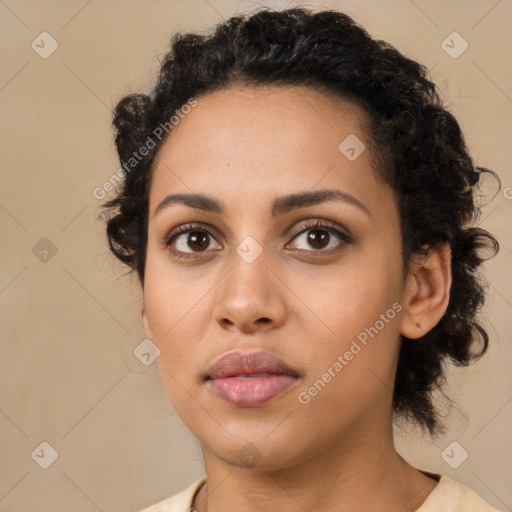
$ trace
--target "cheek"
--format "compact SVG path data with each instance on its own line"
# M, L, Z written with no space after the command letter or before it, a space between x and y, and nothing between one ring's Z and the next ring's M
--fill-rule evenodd
M154 336L163 343L173 338L175 333L187 327L191 322L190 317L194 315L196 310L200 304L200 298L208 294L209 284L197 269L180 267L172 262L166 251L149 247L146 261L144 293L146 309Z
M316 337L317 341L302 348L303 360L307 362L307 377L299 390L302 394L297 397L299 402L304 408L303 412L311 416L324 416L326 411L340 411L347 421L351 421L370 410L381 407L383 403L388 403L393 384L399 339L398 303L384 301L381 296L381 301L355 300L344 310L340 300L333 308L328 320L335 336ZM378 405L384 396L386 399Z
M399 262L393 263L393 256L388 249L375 247L373 251L362 251L345 260L343 265L332 267L319 279L314 281L311 276L301 277L301 288L313 290L304 302L315 311L314 323L307 325L302 324L302 329L315 341L302 348L308 355L308 367L312 378L318 378L332 367L338 356L342 356L343 371L335 372L337 377L343 373L343 377L332 380L338 382L346 379L364 390L368 384L363 381L370 376L370 370L386 379L391 378L399 339L401 305L399 301L401 287ZM315 282L315 287L311 288L311 282ZM314 329L318 333L313 337Z
M323 323L323 331L330 339L341 337L345 339L356 336L359 332L372 325L400 298L400 276L398 266L392 263L393 257L377 247L372 251L356 251L337 265L327 266L321 269L295 272L293 287L304 303L314 312L317 319Z
M161 353L158 359L159 364L174 372L178 366L176 362L185 363L192 356L188 353L192 344L185 342L191 339L192 333L188 332L194 324L194 317L197 313L197 299L189 287L181 284L181 280L167 267L150 260L146 267L144 294L145 307L149 325L153 336L153 341L158 347Z
M204 363L211 353L212 338L209 332L212 321L212 292L219 277L212 272L195 267L184 269L171 264L164 258L148 258L144 291L147 316L153 336L153 340L160 350L160 355L157 360L160 374L170 400L177 409L183 409L183 414L187 414L187 403L190 399L190 394L198 382L198 371L203 369Z

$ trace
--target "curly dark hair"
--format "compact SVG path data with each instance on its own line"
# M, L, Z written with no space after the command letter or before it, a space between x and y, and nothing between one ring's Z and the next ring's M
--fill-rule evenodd
M424 66L405 56L388 42L374 39L349 16L338 11L295 8L279 11L264 8L250 14L235 16L218 25L209 34L179 33L172 38L170 50L163 59L156 84L150 94L131 94L121 99L114 110L115 143L121 164L126 170L129 161L135 169L127 171L114 198L102 205L106 214L108 244L114 255L136 272L143 287L147 237L149 192L155 159L165 137L155 137L155 127L169 126L169 121L188 100L230 86L306 86L357 102L368 114L371 151L380 179L395 190L401 221L401 235L404 272L408 271L412 255L422 255L444 243L449 243L452 254L452 282L449 306L438 324L419 340L402 339L393 395L394 415L414 421L434 435L444 430L432 396L445 381L445 362L449 359L457 366L469 365L487 350L489 336L475 316L484 303L485 284L476 271L482 262L499 251L498 241L486 230L473 226L481 212L476 200L479 179L482 172L489 172L500 182L494 171L473 165L460 126L452 114L444 108L436 87ZM133 165L133 156L151 138L155 145Z

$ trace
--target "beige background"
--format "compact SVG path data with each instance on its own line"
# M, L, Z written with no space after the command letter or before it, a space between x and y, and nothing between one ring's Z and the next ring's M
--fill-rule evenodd
M262 5L291 6L301 2L260 2L224 0L134 1L30 1L0 0L0 37L1 41L0 96L1 185L0 192L1 258L0 276L1 334L0 377L0 511L5 512L108 512L135 511L178 491L203 474L199 446L174 413L160 383L156 364L146 367L132 353L144 338L139 319L140 300L136 281L122 276L123 270L109 255L103 237L103 225L96 220L99 202L93 194L118 168L110 127L112 108L122 95L146 89L172 34L178 30L203 30L233 14ZM512 444L510 435L512 414L511 348L512 284L511 274L512 160L512 94L510 52L512 45L512 4L511 0L431 1L422 0L308 2L345 11L379 37L387 40L428 66L464 130L475 162L498 171L504 188L482 211L481 225L495 234L501 242L501 253L484 269L489 282L489 302L484 311L491 338L489 354L471 369L451 371L450 390L463 413L450 416L448 434L433 443L417 432L398 434L397 443L404 456L419 467L446 474L472 487L495 507L512 511ZM454 470L442 459L441 452L454 440L469 453L466 461ZM456 30L470 45L456 60L443 51L441 42ZM45 30L58 42L58 49L45 60L30 45ZM49 448L39 458L30 456L44 440L58 452L58 458L45 470L36 463L50 456ZM43 237L50 239L58 251L45 253L50 244ZM488 201L495 187L490 181Z

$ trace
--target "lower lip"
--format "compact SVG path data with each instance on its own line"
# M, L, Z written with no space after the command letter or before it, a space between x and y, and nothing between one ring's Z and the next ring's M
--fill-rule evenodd
M274 374L266 376L242 378L238 377L230 377L213 379L207 382L211 389L221 398L230 404L242 407L255 407L263 404L269 401L285 392L295 385L297 378L291 376Z

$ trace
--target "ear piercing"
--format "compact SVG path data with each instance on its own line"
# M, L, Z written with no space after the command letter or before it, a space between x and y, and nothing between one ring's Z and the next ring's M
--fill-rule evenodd
M416 322L416 326L417 328L421 328L421 323L420 322Z

